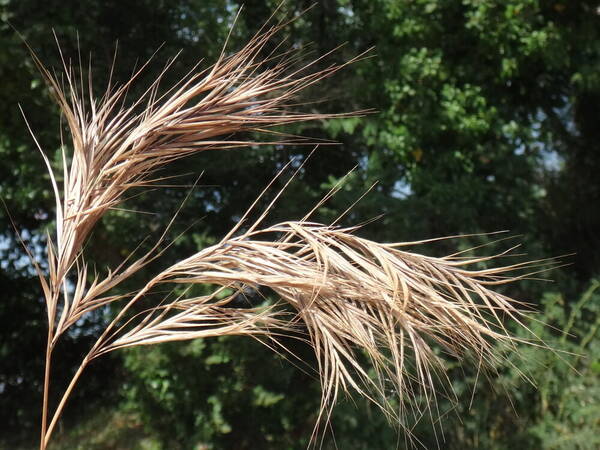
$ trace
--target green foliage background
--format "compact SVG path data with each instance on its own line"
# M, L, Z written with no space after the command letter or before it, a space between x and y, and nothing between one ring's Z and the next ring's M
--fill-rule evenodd
M374 54L308 92L304 100L327 99L306 107L329 113L374 108L378 112L367 117L308 124L293 130L307 136L334 139L343 145L321 149L308 163L273 213L273 220L299 217L356 164L340 193L317 213L321 221L334 219L377 180L377 187L344 218L347 224L383 216L360 232L376 240L398 241L508 229L519 236L530 259L570 253L570 265L549 275L555 283L523 282L510 288L508 294L535 304L540 312L532 328L556 353L531 346L485 377L448 362L458 402L440 399L441 425L417 420L413 436L427 448L492 448L596 449L600 447L600 339L600 231L600 1L529 0L322 0L288 27L288 40L319 55L346 41L329 60L346 60L374 45ZM305 449L317 414L319 394L310 350L292 343L304 363L278 356L254 341L234 337L123 351L93 365L69 404L55 444L55 448L224 449ZM171 56L183 49L164 85L185 73L199 59L215 61L240 4L233 1L136 0L116 1L0 0L0 194L26 243L42 254L44 232L52 227L52 197L48 178L18 109L20 103L47 155L56 156L60 145L60 118L16 30L48 66L60 68L53 29L65 54L76 61L79 46L85 66L91 54L93 78L98 90L106 83L117 39L119 44L115 77L122 81L162 45L144 79L151 80ZM45 327L42 297L4 208L0 215L0 448L35 448L40 402ZM210 244L223 235L287 160L307 157L307 148L268 149L205 153L173 165L165 175L180 174L182 187L204 171L200 184L182 210L172 236L199 220L169 251L161 265ZM154 215L113 212L102 221L85 252L101 268L116 264L146 236L155 234L182 202L188 188L165 188L138 196L127 205ZM374 407L358 399L347 399L335 410L331 429L325 430L323 448L360 449L405 448L405 438ZM54 395L59 391L111 312L107 310L78 324L62 345L54 369ZM233 32L229 49L239 48L276 8L277 1L248 0ZM436 256L485 242L484 237L450 241L418 249ZM287 1L278 14L291 16L311 5L308 1Z

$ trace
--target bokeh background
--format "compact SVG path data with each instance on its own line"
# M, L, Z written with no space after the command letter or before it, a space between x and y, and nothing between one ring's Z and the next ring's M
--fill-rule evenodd
M341 145L322 147L311 157L271 214L270 221L299 218L354 167L337 196L317 211L317 220L333 220L377 181L376 187L343 218L346 225L377 219L358 230L361 235L381 241L408 241L442 236L509 230L513 240L495 244L492 236L476 236L421 246L415 250L438 256L486 243L482 252L489 255L520 242L527 259L561 256L569 265L542 275L554 282L524 280L505 292L538 308L532 330L561 354L530 346L485 376L447 360L456 402L440 394L433 424L428 412L413 422L415 442L425 448L474 449L591 449L600 448L600 302L600 1L548 0L322 0L300 15L313 1L285 1L274 18L297 17L284 31L289 46L302 50L307 61L345 44L321 63L342 62L374 46L369 56L303 93L298 100L306 111L345 112L372 107L376 111L365 117L316 122L285 130L315 139L332 139ZM122 82L161 47L135 89L142 89L181 50L163 85L175 82L201 59L206 66L218 57L241 3L227 0L0 0L0 194L7 207L0 209L0 449L35 448L38 430L46 330L44 305L38 282L10 224L8 210L27 245L42 256L46 231L53 229L53 198L47 174L17 106L21 105L46 154L59 166L61 119L19 33L47 66L62 70L54 33L65 57L90 70L98 96L106 85L118 41L114 79ZM320 393L310 349L288 342L305 362L301 369L250 339L223 338L121 351L94 363L71 399L55 437L54 449L301 449L307 446L317 414ZM147 236L153 237L180 206L197 174L204 173L174 225L171 238L190 227L157 264L161 267L222 237L283 165L291 159L305 161L312 148L291 146L204 153L173 164L164 175L178 175L172 186L138 193L126 206L152 214L113 211L104 218L84 251L100 270L117 264ZM403 432L388 424L376 407L350 396L340 403L322 440L323 448L358 449L406 448ZM54 395L64 386L77 363L113 311L107 309L78 323L60 346L53 368ZM240 48L272 14L280 0L247 0L227 43L228 52Z

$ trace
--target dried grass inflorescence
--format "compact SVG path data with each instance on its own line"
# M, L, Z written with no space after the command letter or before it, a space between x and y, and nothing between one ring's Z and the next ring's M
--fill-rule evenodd
M121 87L109 87L102 99L93 98L91 81L86 93L65 62L66 88L35 58L69 126L73 153L63 152L63 184L60 188L47 159L56 198L56 239L48 238L48 274L37 268L47 303L49 325L41 439L41 448L45 449L68 398L88 362L102 354L125 347L213 336L244 334L270 340L282 334L303 332L314 348L323 389L321 414L327 416L340 391L353 389L375 401L394 418L402 419L404 407L395 412L389 408L386 397L390 382L401 403L414 401L419 392L433 392L433 374L442 368L431 346L434 342L456 357L472 353L481 364L498 359L494 341L516 342L502 323L507 316L521 323L521 305L489 288L518 279L504 274L529 266L524 264L488 269L467 269L491 258L429 257L401 250L406 244L381 244L354 236L353 231L302 220L261 228L266 212L243 233L239 225L220 242L165 269L130 296L113 295L110 291L161 254L158 243L150 252L133 261L128 260L105 275L91 277L81 250L98 220L121 201L128 188L148 185L155 171L174 160L202 151L261 144L232 138L238 131L267 131L274 125L326 118L332 115L290 112L286 105L299 91L342 68L338 65L311 72L314 62L298 70L292 68L293 55L285 52L260 59L261 52L285 24L268 25L241 50L228 57L224 52L210 69L194 71L164 94L159 94L159 79L139 98L126 107L124 97L137 75ZM62 333L95 308L121 301L120 310L82 362L60 402L49 417L48 394L52 353ZM156 286L173 284L217 286L212 294L199 297L167 299L159 306L130 317L127 313ZM245 288L269 287L288 306L287 312L277 304L262 308L238 308L230 304ZM372 370L361 363L365 354Z

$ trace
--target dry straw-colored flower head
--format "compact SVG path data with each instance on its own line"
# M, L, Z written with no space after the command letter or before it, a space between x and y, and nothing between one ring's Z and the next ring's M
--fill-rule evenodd
M431 347L435 344L457 359L468 356L483 365L493 365L500 356L494 343L505 342L513 348L518 340L511 336L504 324L506 317L522 323L521 304L489 288L519 279L519 275L505 276L507 272L533 267L534 262L484 269L469 269L493 258L428 257L401 249L414 243L382 244L355 236L351 230L302 221L282 223L262 229L254 229L226 239L164 270L150 284L156 286L164 283L213 285L220 286L213 295L178 300L149 312L135 327L116 331L103 347L101 353L124 347L231 334L249 334L275 337L291 330L305 332L316 353L323 390L321 413L328 413L339 393L353 389L377 403L392 420L404 421L405 405L416 402L417 395L435 396L434 373L443 374L443 363ZM229 303L249 288L269 287L295 314L287 320L277 304L261 310L230 307ZM395 411L389 402L389 390L401 398L400 409ZM360 362L365 355L371 363L367 368ZM223 289L233 289L233 293L222 298Z
M302 142L301 138L280 134L268 129L273 126L337 116L332 114L290 112L288 105L298 92L339 70L347 64L331 65L327 69L312 70L325 56L299 67L294 52L278 51L281 44L267 54L265 47L287 23L279 23L264 28L239 51L227 56L224 49L216 63L204 70L193 70L177 84L159 95L159 86L163 72L139 98L126 106L125 97L144 67L126 83L117 87L108 86L106 93L99 100L93 96L91 81L77 80L72 69L63 59L66 83L62 83L34 57L58 104L70 130L72 154L63 147L63 185L61 191L50 169L56 197L57 230L55 248L50 249L49 262L53 280L59 286L76 261L86 239L97 222L107 211L119 203L128 189L152 184L152 174L170 162L199 152L265 144L256 140L240 138L240 132L263 132L275 137L279 143ZM68 314L73 305L67 305L62 314ZM84 93L83 84L88 86Z
M169 162L202 151L261 144L234 137L241 131L269 132L271 126L328 117L332 115L289 112L287 105L299 91L342 68L343 64L312 71L315 61L296 70L290 53L264 55L265 46L285 24L265 26L243 49L227 57L223 52L213 67L192 73L161 95L158 78L143 95L127 106L124 97L138 75L120 87L110 87L100 99L94 98L90 81L87 93L65 62L65 85L35 58L70 128L72 153L63 152L63 185L59 186L47 158L56 198L56 239L48 239L48 275L38 269L47 304L49 326L41 439L41 448L45 449L68 398L85 367L94 358L118 348L205 337L240 334L251 335L275 344L279 334L304 332L316 354L323 391L321 414L327 417L339 392L353 389L381 405L391 418L403 420L404 410L392 411L387 401L390 383L401 404L413 402L418 393L433 393L433 374L442 370L432 344L459 358L470 353L482 364L496 359L495 341L516 342L503 324L506 317L521 323L521 305L489 288L518 279L504 274L530 265L520 264L488 269L468 269L491 258L429 257L402 250L407 244L382 244L355 236L354 231L302 220L261 228L268 210L243 233L239 225L220 242L165 269L130 296L113 295L110 291L161 254L158 244L140 259L127 261L104 276L90 277L81 249L99 219L122 200L128 188L148 185L154 173ZM125 302L83 361L47 424L51 356L59 337L78 320L99 307L120 301ZM166 299L161 305L130 317L131 309L158 285L199 283L215 287L213 293L201 297ZM231 302L247 288L269 287L281 301L265 308L234 308ZM363 365L365 355L371 365ZM284 142L289 138L276 134Z

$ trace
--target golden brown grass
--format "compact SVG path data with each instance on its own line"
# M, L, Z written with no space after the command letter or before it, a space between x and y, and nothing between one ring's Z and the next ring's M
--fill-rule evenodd
M266 45L285 24L265 26L243 49L227 57L224 52L213 66L203 71L195 70L168 91L159 95L159 77L142 96L126 106L124 96L139 74L120 87L110 87L99 100L92 95L91 80L85 89L65 62L65 84L61 83L35 58L70 128L72 153L63 152L63 182L60 187L46 158L56 198L56 237L48 237L48 274L37 268L48 310L48 334L40 449L45 449L72 390L89 362L105 353L125 347L225 335L250 335L267 340L289 332L305 332L316 354L323 392L320 416L326 419L340 391L356 390L381 406L392 419L402 419L406 409L389 409L386 397L390 383L402 405L411 403L418 394L433 395L434 373L444 374L432 344L457 357L472 354L481 365L500 357L494 349L494 342L517 343L504 326L506 317L521 322L520 304L490 289L520 278L505 274L531 265L527 263L487 269L470 268L492 258L464 258L459 255L434 258L404 251L409 244L382 244L355 236L352 230L310 222L308 218L262 227L268 209L242 233L240 224L219 242L163 270L132 296L113 295L110 291L161 254L158 243L150 252L133 261L128 260L103 276L91 276L81 251L95 225L108 210L118 205L129 188L149 185L156 170L174 160L199 152L261 144L232 137L243 131L268 131L274 125L326 118L331 115L289 112L287 105L299 91L342 68L335 64L324 70L311 71L314 62L298 70L292 69L293 54L284 52L259 59ZM57 407L50 411L48 399L53 351L60 337L82 317L107 304L120 304L120 311L85 357ZM126 314L155 287L165 284L198 284L217 286L212 294L199 297L167 299L160 305L131 317ZM228 304L242 291L255 286L267 286L295 312L287 315L277 304L262 308L235 308ZM360 363L364 354L371 365ZM274 134L284 143L290 138ZM73 280L74 289L69 288L66 280Z

